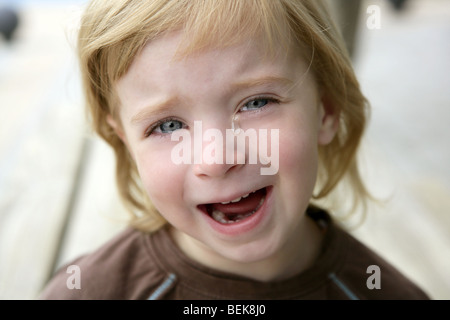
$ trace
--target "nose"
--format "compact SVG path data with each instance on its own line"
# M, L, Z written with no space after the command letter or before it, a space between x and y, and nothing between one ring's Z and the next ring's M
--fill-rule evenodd
M193 169L195 175L202 178L211 177L222 177L244 166L246 161L246 157L245 150L237 150L234 135L228 130L209 129L205 131L201 144L198 140L194 152L194 160Z
M217 178L222 177L228 174L233 170L235 171L237 169L242 166L244 165L242 164L229 164L225 163L219 164L214 163L210 164L204 163L200 163L202 164L195 164L194 167L194 172L197 177L204 178L210 177L211 178Z

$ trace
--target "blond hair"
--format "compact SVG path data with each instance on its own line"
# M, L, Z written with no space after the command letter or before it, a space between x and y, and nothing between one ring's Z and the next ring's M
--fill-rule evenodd
M127 71L132 61L146 43L167 32L178 30L185 32L185 55L209 47L225 47L258 35L263 35L268 50L274 50L280 46L300 46L309 49L308 60L312 52L311 69L320 88L340 115L340 122L337 135L329 145L319 147L319 170L317 187L313 199L323 199L329 195L343 178L348 178L355 203L364 203L368 194L359 174L356 158L356 153L365 127L367 115L367 101L361 92L343 41L323 2L316 0L110 0L94 0L88 6L82 18L78 40L78 50L82 79L89 112L94 130L114 148L116 159L116 174L119 192L132 214L131 224L141 230L152 231L161 227L166 222L152 206L141 186L136 166L123 142L107 122L107 116L112 115L117 121L119 104L113 86Z

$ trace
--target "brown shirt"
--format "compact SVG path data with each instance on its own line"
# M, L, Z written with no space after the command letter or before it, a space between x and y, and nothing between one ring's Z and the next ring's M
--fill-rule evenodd
M283 281L265 283L211 269L191 260L182 253L170 238L168 230L164 228L153 234L147 234L131 229L126 230L92 253L81 257L61 268L40 295L40 299L201 299L250 299L254 300L277 299L429 299L424 292L383 259L333 223L328 214L322 210L310 208L307 213L324 228L325 238L322 254L312 267L298 275ZM69 289L66 281L72 274L67 272L68 265L78 265L80 273L80 289ZM368 278L372 276L372 271L368 273L368 267L374 265L379 267L379 289L367 285Z

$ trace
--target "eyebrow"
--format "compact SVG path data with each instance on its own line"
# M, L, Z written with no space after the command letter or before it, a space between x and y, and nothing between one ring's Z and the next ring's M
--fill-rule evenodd
M257 78L248 80L241 82L236 83L231 86L230 91L236 91L248 89L248 88L274 84L276 85L280 85L284 87L292 86L295 82L287 78L274 76L266 76L268 77Z
M165 114L169 114L179 103L178 97L172 97L162 102L154 105L152 105L144 108L133 116L130 121L133 124L137 124L147 119L154 117L160 116ZM254 87L264 86L271 85L280 85L283 87L288 87L293 85L294 81L283 77L271 76L257 78L235 83L230 86L229 92L235 92L240 91Z
M156 117L171 112L175 107L178 104L179 100L177 97L172 97L160 103L144 108L133 116L130 121L133 124L137 124L143 121L152 117Z

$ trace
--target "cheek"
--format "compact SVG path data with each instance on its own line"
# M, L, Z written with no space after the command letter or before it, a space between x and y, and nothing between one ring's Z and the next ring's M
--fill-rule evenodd
M293 116L290 121L286 121L280 131L280 142L279 146L280 156L280 169L289 172L315 172L317 164L318 154L317 130L313 123L313 119L306 117L295 117ZM308 119L310 121L302 120L304 119Z
M281 191L286 198L291 199L289 203L293 208L285 208L295 210L300 205L302 206L310 201L316 182L318 161L317 138L313 127L308 129L304 126L297 125L292 127L287 130L280 130L280 164L279 175Z
M308 135L302 136L300 132L297 136L280 136L280 173L282 173L288 178L297 180L298 183L303 183L315 181L318 159L317 146L314 138Z
M170 156L171 148L151 148L152 151L146 150L141 150L136 153L136 162L139 174L146 192L155 207L161 212L170 204L177 204L182 201L183 191L184 171L183 166L175 165L171 160Z

